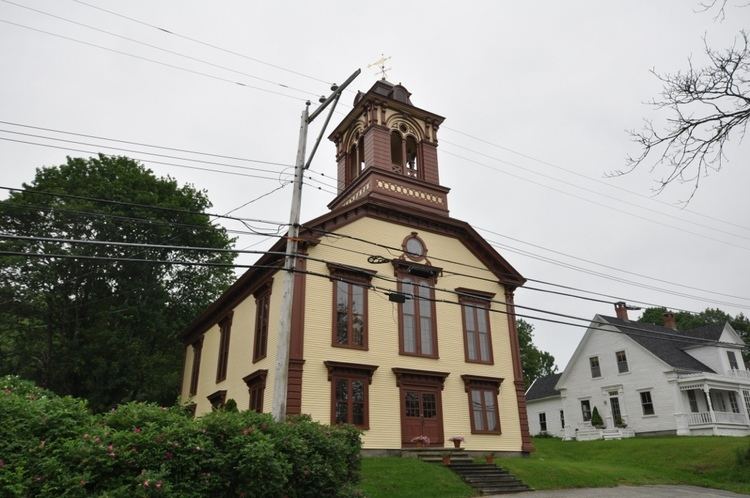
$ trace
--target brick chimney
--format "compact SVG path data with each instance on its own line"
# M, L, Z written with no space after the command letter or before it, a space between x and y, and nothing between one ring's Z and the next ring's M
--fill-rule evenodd
M664 326L673 330L677 330L677 328L674 313L670 312L664 312L663 314L664 322Z
M620 301L615 303L614 304L617 318L621 320L629 321L627 303Z

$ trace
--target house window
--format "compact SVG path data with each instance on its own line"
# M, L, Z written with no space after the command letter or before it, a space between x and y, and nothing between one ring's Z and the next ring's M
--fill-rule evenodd
M561 428L565 428L565 420L564 411L562 410L560 410L560 418Z
M743 390L743 394L746 411L749 416L750 414L750 390Z
M347 347L359 349L367 349L367 311L368 307L367 300L367 289L370 284L371 277L374 272L329 264L334 288L334 299L332 345L338 347Z
M716 411L726 412L726 406L724 398L721 392L717 392L715 390L712 400L714 406L719 409Z
M590 400L581 400L581 408L583 420L585 422L587 422L591 420L591 411Z
M460 295L459 300L462 306L463 325L465 354L465 361L470 362L492 364L493 360L491 337L489 322L489 313L490 303L488 299L483 296ZM456 290L461 293L463 291L458 289Z
M267 353L268 331L271 290L271 282L266 284L254 294L256 305L255 330L254 334L253 357L253 363L257 362L266 357Z
M691 412L696 413L700 412L699 411L695 390L688 390L687 393L689 403Z
M589 357L592 378L602 377L601 376L601 370L598 357L599 356Z
M462 375L468 397L471 428L473 434L500 434L501 430L499 416L498 397L500 386L502 379L498 378L469 375Z
M399 279L399 292L406 296L405 302L399 304L399 318L400 354L438 358L434 295L434 274L441 270L414 263L403 266L399 263L393 263L399 265L396 273Z
M196 394L198 385L203 341L203 337L202 337L196 341L192 344L193 352L193 356L190 381L189 394L192 396Z
M369 429L369 412L368 387L371 383L373 372L379 367L371 365L355 364L330 361L323 362L328 370L328 378L331 383L331 424L338 424L345 423L354 425L365 430Z
M417 142L413 136L409 135L406 139L406 160L404 173L408 176L415 178L417 178L421 176L418 154Z
M225 405L226 400L226 396L227 390L219 390L208 396L206 396L211 405L213 410L217 410L221 408Z
M643 415L654 415L654 408L651 393L650 391L644 391L639 393L640 395Z
M414 261L420 261L424 260L427 254L427 248L425 242L418 236L417 232L411 232L412 233L402 241L402 248L406 257L407 258Z
M217 367L216 382L220 382L226 379L227 370L231 329L232 319L232 315L231 313L219 322L219 329L220 333L219 344L218 363Z
M739 405L737 400L736 393L732 391L729 391L728 394L731 409L733 413L740 413Z
M625 351L617 351L616 354L616 359L619 373L625 373L629 372L629 368Z
M547 432L547 430L546 413L544 412L540 412L539 415L540 432L545 433Z
M739 368L738 363L735 352L733 351L727 351L727 356L729 361L730 369L731 369L735 370Z
M348 183L354 180L364 170L364 142L363 137L360 137L356 143L352 145L347 156Z
M266 381L268 370L262 369L263 370L258 370L243 378L243 381L247 384L249 395L249 410L261 413L263 412L263 404Z

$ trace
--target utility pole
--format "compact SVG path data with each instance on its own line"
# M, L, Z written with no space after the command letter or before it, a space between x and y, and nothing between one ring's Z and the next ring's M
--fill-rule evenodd
M275 420L282 421L286 419L286 408L291 331L292 309L294 289L294 270L296 265L297 242L299 238L301 199L304 172L309 167L342 92L360 73L361 69L357 69L341 86L332 85L332 93L326 98L321 97L321 105L313 113L309 114L310 101L307 102L301 116L300 128L296 161L292 202L287 240L285 261L283 273L283 284L284 288L279 323L272 406L272 414ZM333 104L318 137L308 160L305 161L308 125L331 103Z

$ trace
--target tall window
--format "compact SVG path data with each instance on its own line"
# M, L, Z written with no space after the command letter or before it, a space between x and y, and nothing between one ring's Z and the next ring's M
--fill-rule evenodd
M560 418L561 428L565 428L565 420L564 411L562 410L560 410Z
M268 331L271 290L271 283L269 282L255 293L256 310L254 338L253 355L253 361L254 363L266 357L267 353Z
M734 369L735 370L739 368L738 363L735 352L733 351L727 351L727 355L730 367L730 369Z
M501 434L499 415L498 398L500 386L502 379L498 378L468 375L462 375L465 385L465 389L468 394L472 434Z
M374 272L329 264L329 269L332 275L334 304L333 309L333 322L332 345L338 347L347 347L361 349L367 349L368 345L367 328L367 311L368 307L367 290L370 284L371 277Z
M750 414L750 390L743 390L743 395L746 411L749 416Z
M360 137L356 143L352 145L347 155L347 170L348 182L350 182L360 175L364 168L364 142L363 137Z
M328 377L331 384L331 424L338 424L345 423L354 425L362 429L369 429L369 410L368 387L372 380L372 375L378 366L325 361L325 365L328 370Z
M581 400L581 409L582 413L583 421L586 422L591 420L591 411L590 400Z
M189 393L192 396L197 393L197 389L199 378L201 357L202 351L203 337L202 337L196 341L192 344L193 356L192 363L190 384Z
M599 360L600 359L596 356L589 358L590 364L591 374L592 378L602 377L601 376L601 370Z
M698 413L699 411L696 394L695 395L695 390L688 390L687 393L690 409L692 413Z
M618 368L618 373L625 373L629 372L629 368L627 358L625 351L617 351L616 354L616 360Z
M267 373L268 369L261 369L263 370L258 370L243 378L243 381L247 384L249 395L249 409L256 412L261 413L263 412L263 404Z
M729 391L728 394L731 410L734 413L740 413L740 410L736 394L734 391Z
M394 169L397 168L400 172L403 165L403 148L402 144L403 140L401 134L397 131L392 131L390 136L391 160Z
M413 136L409 135L406 140L405 146L406 152L406 160L404 173L408 176L415 178L417 178L421 176L418 154L417 144L416 140Z
M232 313L222 319L219 323L220 338L219 339L219 348L217 369L216 382L220 382L226 379L228 365L228 361L230 338L232 319Z
M490 302L486 299L470 296L460 296L459 300L462 305L463 326L465 351L465 358L467 362L487 363L492 365L493 359L489 321L489 314Z
M643 415L654 415L655 412L654 409L651 393L650 391L641 391L640 395Z
M540 431L545 433L547 432L547 428L546 413L544 412L539 412L539 417Z
M401 293L406 295L407 299L399 306L400 312L400 352L404 354L433 357L438 357L437 349L436 326L434 315L434 296L433 279L424 278L402 273L399 276Z

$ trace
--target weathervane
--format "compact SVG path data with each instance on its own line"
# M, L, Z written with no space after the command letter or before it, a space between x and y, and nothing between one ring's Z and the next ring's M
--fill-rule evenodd
M381 52L381 58L368 65L368 68L377 67L379 68L376 72L382 73L381 80L386 80L387 72L393 68L387 67L386 69L385 65L388 60L391 59L391 56L386 57Z

